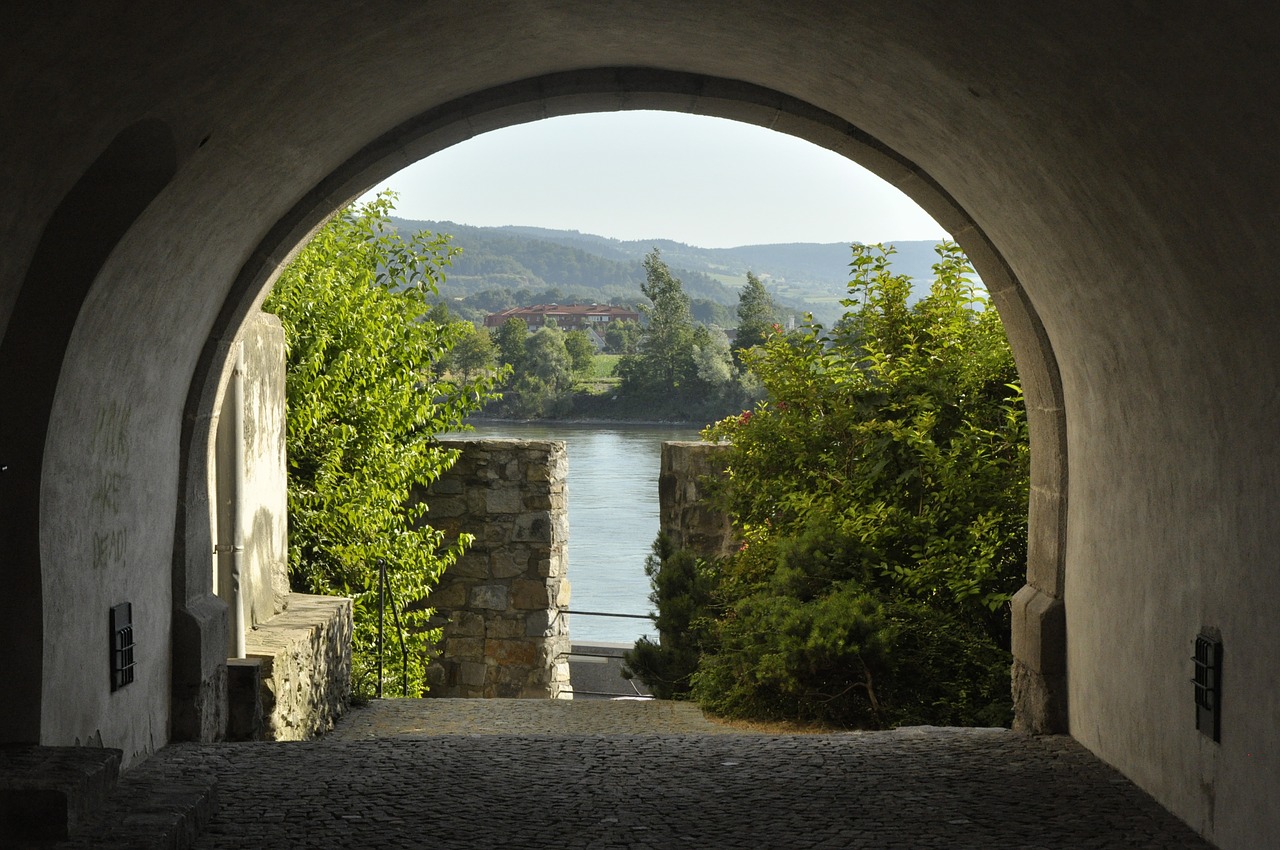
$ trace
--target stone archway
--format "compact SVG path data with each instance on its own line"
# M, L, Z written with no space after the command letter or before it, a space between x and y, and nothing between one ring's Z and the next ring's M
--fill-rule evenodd
M0 111L10 132L0 135L0 325L8 374L46 353L25 304L40 299L30 272L60 205L115 137L140 122L160 122L171 132L174 173L109 250L80 304L56 302L51 321L71 324L43 436L37 565L29 547L0 555L19 592L40 572L41 617L23 591L0 597L7 651L29 659L12 691L20 737L57 745L99 739L135 762L172 738L170 697L217 668L223 641L206 638L219 616L182 564L200 557L186 504L200 497L184 461L212 348L236 325L283 256L319 218L401 163L430 151L413 147L434 129L439 147L487 128L565 110L663 106L743 118L790 133L796 114L750 97L718 99L705 80L738 80L801 101L800 116L830 114L871 136L858 159L895 179L956 234L990 281L1000 276L997 251L1023 286L999 297L1007 325L1017 324L1006 302L1026 301L1051 341L1061 384L1047 371L1033 422L1036 457L1030 590L1020 596L1019 641L1029 681L1060 676L1062 618L1068 626L1070 733L1224 848L1280 845L1276 762L1257 755L1280 750L1280 634L1271 608L1280 591L1279 548L1280 293L1274 269L1280 164L1268 145L1280 132L1276 13L1263 3L1206 13L1192 4L937 4L919 0L600 3L582 0L452 4L244 3L232 8L108 0L73 7L27 4L13 11L0 34ZM112 522L94 511L92 482L111 467L84 439L114 406L130 411L125 436L134 448ZM1222 740L1205 737L1194 726L1191 656L1198 632L1222 635ZM110 607L131 599L144 674L126 690L110 692L103 632ZM686 73L673 87L573 83L622 65L646 74ZM118 528L128 532L118 569L93 569L95 537ZM970 233L929 198L942 188L978 225ZM0 442L0 470L42 438L38 421L28 442ZM18 398L0 412L25 433L30 412ZM842 136L815 116L807 137ZM14 527L30 541L30 511ZM1070 443L1070 505L1063 492ZM1038 381L1019 352L1026 382Z
M1028 583L1015 599L1013 640L1015 707L1018 727L1035 732L1066 732L1066 660L1063 565L1066 515L1066 437L1061 382L1049 339L1028 298L995 247L962 207L918 167L850 124L803 101L748 83L679 72L634 68L603 68L548 75L497 87L447 103L385 132L337 168L280 220L242 268L201 358L188 398L184 432L184 491L196 495L205 487L202 459L216 391L231 342L246 318L261 302L283 262L335 209L405 165L485 131L556 115L628 109L658 109L736 119L800 137L850 158L900 188L954 235L986 282L1009 335L1026 394L1032 441L1032 482ZM200 716L213 671L194 666L194 644L189 644L182 667L188 669L186 697L175 697L175 714L188 717ZM175 563L175 587L202 588L185 605L194 612L203 593L200 562L179 558ZM186 506L189 533L204 533L199 512L205 509L196 498ZM193 613L188 619L197 633L217 631L213 623L196 624ZM198 735L197 726L183 724L186 735Z

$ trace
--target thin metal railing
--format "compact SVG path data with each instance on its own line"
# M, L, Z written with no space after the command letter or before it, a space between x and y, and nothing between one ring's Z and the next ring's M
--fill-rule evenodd
M577 615L610 617L639 619L656 620L655 615L647 614L630 614L586 611L582 611L566 610L561 613Z
M574 689L573 693L576 695L591 696L614 697L634 697L640 700L654 700L655 698L651 695L642 693L632 685L634 693L630 694L602 691L593 691Z
M389 587L385 560L379 559L378 643L378 655L376 697L381 700L383 696L385 602ZM402 696L408 697L408 655L398 607L392 592L391 597L391 608L399 640L402 657Z
M379 567L378 634L377 646L378 652L376 698L383 699L385 621L386 598L388 594L388 584L386 562L380 559L378 563ZM391 608L400 643L402 658L402 696L408 697L408 656L398 608L392 593ZM606 612L564 610L559 613L587 616L596 616L634 619L657 620L653 614L631 614ZM569 654L587 657L613 658L617 656L589 653L572 652Z

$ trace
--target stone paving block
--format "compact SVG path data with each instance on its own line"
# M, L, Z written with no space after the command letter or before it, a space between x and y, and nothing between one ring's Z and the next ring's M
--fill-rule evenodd
M1212 850L1206 843L1139 789L1067 736L1036 737L1001 729L908 728L893 731L795 735L753 734L707 719L693 704L659 701L387 699L349 713L322 739L298 743L178 744L164 749L122 778L111 820L119 825L69 846L103 848L185 846L198 822L206 827L190 846L200 850L423 847L450 848L730 848L809 850L813 848L980 848L984 850Z
M283 814L283 820L256 821L258 846L287 848L344 846L471 848L620 847L687 848L1051 848L1171 848L1206 850L1209 846L1135 787L1067 737L1030 737L1005 730L917 728L886 732L783 736L748 734L705 719L695 707L684 703L484 700L385 700L353 713L326 740L299 745L182 745L186 753L218 771L225 810L241 806L250 819ZM218 817L195 846L207 850L244 846L245 832ZM343 777L341 782L319 786L318 777ZM328 812L320 820L306 812Z

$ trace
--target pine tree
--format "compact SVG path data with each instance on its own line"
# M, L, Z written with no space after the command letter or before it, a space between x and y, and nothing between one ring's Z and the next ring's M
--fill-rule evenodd
M768 337L771 328L777 321L776 311L771 297L761 281L753 272L747 271L747 282L740 292L737 314L739 321L735 345L735 349L744 349L763 344Z
M626 357L619 365L619 373L623 379L624 392L632 395L655 394L673 395L688 387L689 380L697 375L694 360L694 326L689 299L680 282L661 259L659 250L655 249L645 259L646 280L641 287L643 293L652 303L641 307L648 320L642 332L636 355Z

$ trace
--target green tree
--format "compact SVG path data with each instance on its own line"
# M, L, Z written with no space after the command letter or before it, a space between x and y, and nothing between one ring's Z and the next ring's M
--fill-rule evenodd
M282 274L264 307L282 319L287 343L287 438L291 580L296 588L316 593L348 595L354 599L353 684L358 695L375 692L378 564L387 564L391 595L404 609L403 619L410 651L409 682L416 693L421 688L425 646L439 635L425 628L431 610L424 604L442 571L455 560L471 539L464 533L455 545L444 546L442 534L424 522L425 507L409 499L412 488L433 481L455 461L457 452L436 442L436 433L461 427L463 418L492 396L492 379L485 376L454 382L436 377L435 368L460 335L458 326L429 320L430 302L451 255L446 238L420 233L404 239L389 226L393 196L385 195L363 206L345 209L320 230ZM401 661L393 638L385 649L389 670L397 670Z
M827 336L816 326L787 337L776 336L746 360L772 396L746 416L724 420L706 434L733 443L732 511L744 525L801 526L812 517L839 517L839 528L869 544L901 588L917 590L922 597L944 596L999 630L1008 620L998 615L1017 586L1024 557L1028 454L1025 419L1015 366L998 316L971 280L972 270L956 245L942 244L930 294L911 306L911 280L890 272L889 251L877 246L855 246L849 315Z
M497 370L498 364L497 356L498 352L491 335L486 328L477 328L469 322L460 322L457 329L458 337L443 363L446 370L461 378L462 382L468 382Z
M677 394L683 389L688 391L688 380L697 372L693 361L694 327L689 300L680 282L661 259L659 250L655 249L645 257L646 280L641 286L642 292L652 303L640 306L648 320L642 331L637 353L623 358L618 367L624 394L633 395Z
M747 282L740 291L737 309L738 326L735 344L735 349L746 349L763 344L770 334L777 319L776 311L771 297L761 281L753 272L747 271Z
M618 354L635 354L641 335L641 329L638 323L628 320L620 320L609 323L605 330L605 339L606 345L610 352Z
M571 361L573 374L581 376L588 374L591 369L596 350L587 332L580 330L569 331L565 336L565 345Z
M1028 461L1026 418L1013 361L997 315L971 281L972 271L956 245L942 244L930 294L912 306L910 279L890 272L888 249L855 245L847 316L828 334L817 326L769 336L762 347L744 351L743 360L770 393L766 402L704 430L704 438L729 442L727 485L716 496L745 536L743 550L715 566L717 582L709 609L716 625L692 677L693 694L706 707L718 713L825 720L852 726L882 726L902 723L993 724L1009 719L1009 599L1021 582L1025 562Z
M539 329L529 337L526 347L523 374L534 376L557 392L568 389L572 382L572 363L566 344L566 334L552 324Z
M494 336L494 342L498 350L498 356L501 363L510 367L516 373L522 372L524 366L525 352L527 340L529 335L527 323L521 318L508 318L498 329Z
M504 413L521 418L554 418L566 414L571 407L572 363L565 341L565 333L553 325L543 327L526 338L521 368L516 371L510 386L512 391L504 404Z
M723 331L710 329L704 326L697 326L693 337L692 360L696 379L702 385L700 391L710 397L723 397L732 393L734 384L735 371L728 341Z

